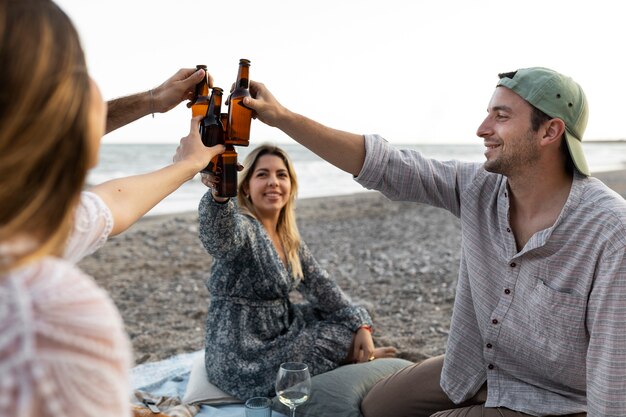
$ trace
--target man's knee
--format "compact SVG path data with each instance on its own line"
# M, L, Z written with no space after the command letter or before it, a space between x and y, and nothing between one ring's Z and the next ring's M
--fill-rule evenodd
M440 387L440 377L443 364L443 356L429 359L421 363L409 366L378 382L366 395L361 404L362 414L366 417L399 416L428 416L435 411L441 410L451 402Z
M391 387L388 385L395 385L395 381L390 379L394 377L396 373L377 382L364 397L361 403L361 412L364 417L382 417L394 415L394 416L398 414L394 411L394 405L398 404L397 392Z

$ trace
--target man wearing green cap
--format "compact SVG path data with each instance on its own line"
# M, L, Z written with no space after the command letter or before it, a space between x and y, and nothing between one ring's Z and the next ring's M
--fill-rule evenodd
M626 201L590 175L581 144L587 121L588 105L581 87L570 78L546 68L528 68L501 75L477 134L484 142L486 160L483 164L427 159L416 151L396 149L378 135L358 135L332 129L282 107L263 84L251 82L252 97L244 103L255 111L261 121L278 128L334 165L354 175L364 187L378 190L392 200L416 201L447 209L460 219L462 230L461 261L453 313L446 354L409 367L377 383L366 396L361 405L364 416L457 416L582 415L605 416L626 415L626 205Z

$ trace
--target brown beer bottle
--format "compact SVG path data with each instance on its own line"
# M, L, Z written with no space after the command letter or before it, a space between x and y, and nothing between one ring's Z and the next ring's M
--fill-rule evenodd
M228 113L222 113L221 112L220 117L222 123L223 131L223 138L224 142L221 142L225 144L227 139L228 127Z
M200 133L202 141L205 146L210 147L220 144L224 144L224 137L223 128L221 120L221 106L223 91L220 87L214 87L212 90L206 115L202 120L200 124ZM217 167L217 155L211 161L201 172L206 173L212 172L214 173Z
M221 113L220 116L222 128L220 144L226 144L228 125L228 113ZM207 168L210 171L217 175L218 165L218 160L222 161L221 160L221 155L218 155L212 159ZM221 161L219 165L221 168Z
M243 98L250 97L249 86L249 71L250 61L246 59L240 59L238 73L235 88L230 95L229 102L227 144L242 146L249 146L250 129L252 114L252 110L243 105Z
M233 197L237 196L237 153L233 145L226 145L225 151L219 156L218 163L218 167L217 171L220 176L220 181L217 188L217 196L222 197Z
M207 167L207 171L211 172L215 175L222 171L222 155L218 155L213 158ZM226 142L228 126L228 113L221 113L220 116L222 127L223 129L221 133L222 134L219 144L225 144ZM220 185L217 189L219 194Z
M196 65L196 70L203 69L205 72L205 77L195 87L194 94L192 98L190 103L188 103L188 107L191 107L192 111L192 117L200 116L204 116L207 112L209 103L209 82L207 69L207 65Z

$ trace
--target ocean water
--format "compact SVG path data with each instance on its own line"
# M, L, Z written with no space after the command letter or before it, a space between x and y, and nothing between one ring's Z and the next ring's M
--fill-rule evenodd
M178 144L102 144L99 165L89 173L88 184L96 184L115 178L149 172L169 164ZM292 158L299 182L299 198L306 198L343 195L367 191L353 180L351 175L336 168L297 143L279 144ZM626 169L626 142L585 142L584 147L586 156L592 172ZM431 144L399 145L394 146L418 150L428 157L444 160L460 160L474 162L484 162L484 148L478 140L475 144L461 144L435 145ZM206 191L206 187L201 183L199 175L185 184L150 211L150 215L191 211L195 211L201 197ZM241 162L254 145L250 148L237 147Z

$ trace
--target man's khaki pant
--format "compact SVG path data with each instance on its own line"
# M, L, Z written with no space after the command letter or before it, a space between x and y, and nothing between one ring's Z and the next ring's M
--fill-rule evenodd
M502 407L492 408L483 407L487 397L487 387L486 382L474 396L462 404L456 405L449 399L440 386L440 380L443 364L444 356L442 355L405 368L380 381L370 390L361 403L362 414L366 417L477 417L517 417L529 415ZM571 414L569 417L584 417L587 413Z

